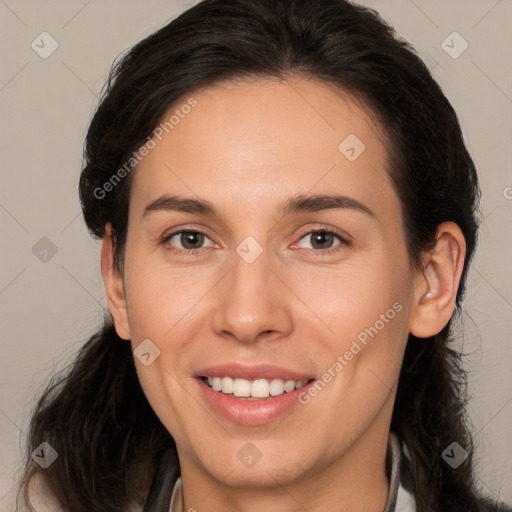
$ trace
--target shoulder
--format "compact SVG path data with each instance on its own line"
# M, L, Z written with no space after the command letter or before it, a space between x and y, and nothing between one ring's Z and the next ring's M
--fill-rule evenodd
M463 494L455 492L445 492L441 500L442 506L434 512L459 512L463 511L482 512L512 512L512 506L496 499L492 499L484 496L467 492ZM415 480L413 471L413 467L408 447L400 437L396 436L400 449L400 484L396 510L416 512L415 489Z
M459 512L462 510L470 510L476 512L512 512L512 507L504 503L497 500L493 500L486 498L473 496L464 498L457 497L453 497L453 499L446 500L443 506L439 510L439 512Z
M482 498L479 500L479 504L482 510L486 512L512 512L512 506L508 505L503 502L497 500L493 501L487 498Z
M44 480L40 474L36 474L30 482L29 489L29 497L32 508L31 510L26 504L20 504L16 512L71 512L68 510L64 509L58 500L49 492L44 483ZM134 502L125 512L143 512L143 505Z
M17 509L17 512L66 512L56 498L49 492L44 484L44 480L40 474L36 474L31 480L28 489L29 498L32 509L31 509L25 504L21 503Z

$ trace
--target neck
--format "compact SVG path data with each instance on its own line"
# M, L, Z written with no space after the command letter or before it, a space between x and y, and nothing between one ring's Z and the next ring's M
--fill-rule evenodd
M285 512L319 512L335 508L336 512L383 512L388 496L389 480L386 470L386 453L388 440L389 422L383 422L384 425L374 422L354 444L331 464L319 469L315 467L292 483L282 484L276 474L273 486L249 488L229 487L229 473L224 482L216 480L193 465L181 462L184 503L184 511L216 512L220 510L243 512L258 512L274 510Z

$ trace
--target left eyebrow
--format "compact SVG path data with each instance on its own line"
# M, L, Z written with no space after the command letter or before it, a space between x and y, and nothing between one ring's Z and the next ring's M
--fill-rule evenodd
M318 194L314 195L298 194L288 199L281 208L281 214L286 215L297 212L311 212L332 209L350 209L355 210L373 217L375 217L375 213L363 203L353 198L343 195L336 195Z
M279 210L280 214L284 216L292 213L307 212L313 212L331 209L349 209L361 212L375 218L374 212L368 208L365 204L353 198L342 195L336 195L318 194L314 195L302 194L297 194L284 201L280 206ZM174 195L164 195L149 203L145 208L142 216L144 219L150 212L157 211L174 211L188 213L194 213L202 215L218 216L217 212L212 203L206 200L187 197L182 197Z

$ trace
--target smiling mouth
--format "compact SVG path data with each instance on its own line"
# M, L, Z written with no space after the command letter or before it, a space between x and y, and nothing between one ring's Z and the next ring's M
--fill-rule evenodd
M298 380L273 379L269 380L264 378L249 380L238 378L232 378L227 376L221 377L202 376L200 380L212 390L231 397L249 400L255 400L270 399L302 388L314 379Z

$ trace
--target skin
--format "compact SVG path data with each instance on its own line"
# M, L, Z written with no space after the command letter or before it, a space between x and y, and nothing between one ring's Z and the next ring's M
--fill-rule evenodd
M452 316L465 253L464 236L455 224L448 222L439 225L437 246L424 258L423 269L415 270L409 266L399 200L387 174L383 136L369 111L346 93L305 78L293 77L284 82L271 79L226 83L192 94L199 104L153 148L136 169L131 194L124 269L115 269L110 224L102 244L102 271L108 302L119 335L136 347L147 337L160 349L160 355L149 367L134 359L142 387L158 416L177 442L184 492L184 510L245 512L275 510L286 512L302 510L383 511L389 484L385 471L385 454L399 371L409 332L423 338L439 332ZM270 363L321 377L363 330L375 324L397 302L402 308L307 405L296 405L285 418L252 428L231 423L208 407L199 395L193 376L200 367L227 362ZM340 193L364 203L375 216L347 208L280 215L278 208L285 199L297 193ZM214 216L157 210L143 217L145 206L165 193L210 200L219 213ZM351 163L337 147L351 133L365 143L365 151ZM250 264L238 255L235 248L249 235L264 249L260 256ZM161 239L181 229L201 231L207 236L184 248L178 235L161 245ZM260 461L247 468L236 455L249 440L262 454ZM324 228L350 237L349 245L329 237L317 246L311 232ZM197 247L195 255L179 253L180 249ZM331 255L319 254L329 248L340 249Z

